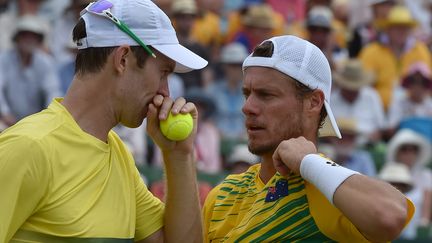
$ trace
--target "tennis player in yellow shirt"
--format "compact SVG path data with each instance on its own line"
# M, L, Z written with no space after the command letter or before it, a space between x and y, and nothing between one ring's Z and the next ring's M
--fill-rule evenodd
M395 239L410 220L414 211L414 205L391 185L368 177L343 167L318 154L316 149L318 136L341 136L330 106L331 72L328 61L320 50L309 42L294 36L278 36L265 41L254 50L243 63L244 76L243 89L245 100L243 111L245 115L249 150L253 153L261 156L261 163L253 166L247 171L241 174L230 175L219 185L211 191L204 205L204 236L206 242L376 242L385 242ZM324 130L332 131L325 135Z

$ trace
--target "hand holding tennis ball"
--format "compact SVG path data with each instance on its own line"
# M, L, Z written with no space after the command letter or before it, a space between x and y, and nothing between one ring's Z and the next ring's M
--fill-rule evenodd
M183 114L181 113L174 115L170 112L168 115L167 119L165 120L160 121L160 128L163 135L170 140L175 141L181 141L186 139L191 133L193 129L193 119L190 113Z

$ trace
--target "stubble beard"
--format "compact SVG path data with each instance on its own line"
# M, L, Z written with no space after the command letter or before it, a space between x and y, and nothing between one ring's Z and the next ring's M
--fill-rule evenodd
M280 136L277 139L275 138L266 143L262 144L251 144L251 142L249 142L248 147L250 152L256 155L261 156L265 155L266 154L273 154L273 153L282 141L287 140L291 138L296 138L304 135L302 124L302 117L299 113L298 115L288 118L293 121L292 122L292 126L286 129L286 131L278 131L274 132L273 136L278 135ZM284 127L281 125L277 127Z

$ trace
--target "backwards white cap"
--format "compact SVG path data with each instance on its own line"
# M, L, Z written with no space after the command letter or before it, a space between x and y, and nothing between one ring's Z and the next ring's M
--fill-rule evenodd
M180 44L179 43L174 29L168 16L150 0L108 0L114 5L110 10L113 15L123 22L147 45L151 46L177 63L174 71L180 73L203 68L208 64L208 62ZM109 19L84 11L81 17L85 20L87 37L78 41L78 48L83 49L91 47L105 47L125 45L137 46L140 45L128 35L121 30L112 22Z
M284 36L274 37L263 42L269 41L273 43L274 47L274 51L272 57L260 57L249 55L245 60L243 64L243 71L248 67L254 66L267 67L275 69L302 83L311 89L318 89L323 91L325 100L324 105L327 112L327 118L325 119L323 127L319 131L320 137L329 136L335 136L341 139L341 135L330 106L330 97L332 81L330 65L327 59L320 49L311 43L295 36L286 35Z

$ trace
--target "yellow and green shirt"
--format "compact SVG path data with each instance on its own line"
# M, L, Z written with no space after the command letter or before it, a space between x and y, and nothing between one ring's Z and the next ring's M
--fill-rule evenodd
M130 242L143 239L160 229L163 224L164 205L148 191L140 177L130 153L117 135L111 131L108 136L107 144L81 130L67 110L60 104L61 100L54 100L48 109L24 119L0 135L0 242Z
M323 194L311 184L304 180L300 176L292 175L286 178L277 173L265 184L259 179L260 164L252 166L246 173L229 176L209 194L203 210L205 226L204 234L205 242L342 242L369 242L356 228L337 208L330 204Z

